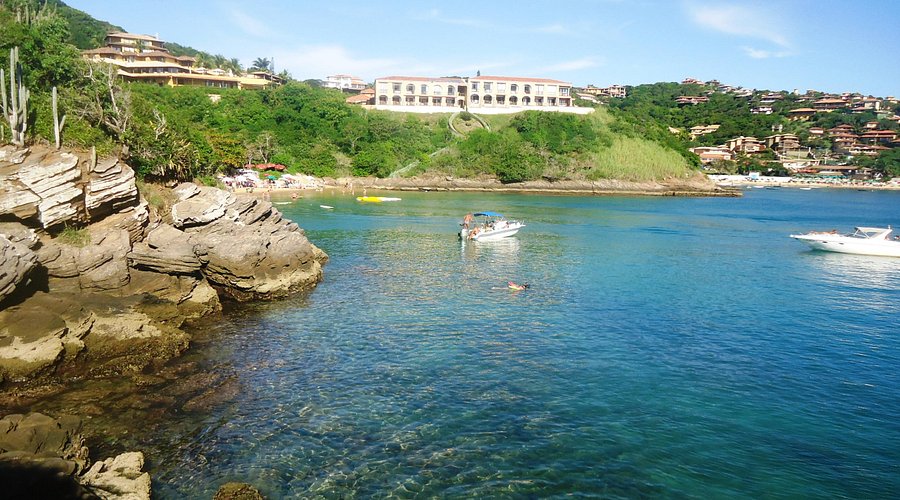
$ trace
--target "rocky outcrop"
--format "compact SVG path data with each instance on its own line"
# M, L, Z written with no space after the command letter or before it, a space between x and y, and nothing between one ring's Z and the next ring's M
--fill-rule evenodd
M3 486L3 496L7 498L91 498L141 500L150 498L151 484L149 474L142 471L145 457L139 452L127 453L89 465L89 450L84 444L81 419L74 417L63 417L55 419L39 413L32 413L27 415L15 414L0 419L0 482Z
M0 303L14 292L17 286L24 282L26 278L35 266L37 262L37 257L31 249L36 243L34 232L19 224L11 223L0 224Z
M79 480L81 484L88 487L90 491L103 499L141 500L145 499L149 500L151 495L151 483L150 474L143 472L144 456L139 452L129 452L94 464Z
M0 224L0 382L45 381L66 374L101 376L139 371L177 356L189 346L189 337L181 328L184 323L221 311L220 297L242 300L282 297L311 287L321 280L326 255L307 240L302 230L286 219L267 201L244 198L214 188L183 184L174 190L174 202L167 220L152 212L138 193L131 168L116 159L94 162L69 153L47 149L15 150L7 147L0 150L0 219L18 221Z
M322 279L322 264L328 259L324 253L309 242L297 225L282 218L281 214L267 201L251 198L237 198L233 195L214 188L184 184L174 189L180 200L172 209L173 223L187 235L196 255L204 262L203 274L221 294L239 301L282 297L313 286Z

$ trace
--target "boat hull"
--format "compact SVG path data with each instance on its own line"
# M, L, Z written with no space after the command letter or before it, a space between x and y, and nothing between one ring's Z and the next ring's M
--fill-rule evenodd
M880 240L873 241L841 236L823 235L791 235L791 237L806 244L816 250L849 254L896 257L900 257L900 241Z
M468 230L464 229L459 234L460 238L464 240L475 241L489 241L498 240L515 235L525 224L513 223L504 228L471 234Z

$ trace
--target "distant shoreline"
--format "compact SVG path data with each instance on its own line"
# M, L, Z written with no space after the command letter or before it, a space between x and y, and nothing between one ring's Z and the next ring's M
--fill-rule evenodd
M571 180L549 181L545 180L506 184L491 178L459 178L430 176L430 177L395 178L351 177L321 179L321 189L338 190L363 195L363 190L442 192L494 192L575 195L614 196L664 196L687 197L738 197L743 195L739 189L718 186L708 179L696 177L683 180L639 182L612 180L585 181ZM309 188L257 187L253 193L284 193L309 191ZM244 188L236 188L239 193Z

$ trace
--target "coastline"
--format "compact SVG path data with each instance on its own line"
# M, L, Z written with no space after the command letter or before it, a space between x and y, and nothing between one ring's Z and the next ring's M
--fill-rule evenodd
M248 194L263 195L273 192L286 193L325 189L355 192L366 189L393 191L478 192L496 192L575 195L614 196L669 196L692 197L738 197L743 195L739 189L720 186L708 179L695 176L691 178L662 181L637 182L616 180L566 180L552 181L544 180L505 184L493 178L488 177L468 178L456 178L448 176L423 176L406 178L345 177L319 179L316 187L267 186L257 187L251 191L244 189ZM237 188L237 192L241 192L242 188Z

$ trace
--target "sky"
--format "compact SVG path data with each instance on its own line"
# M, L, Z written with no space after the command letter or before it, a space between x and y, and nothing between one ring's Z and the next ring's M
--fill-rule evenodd
M883 97L900 95L900 0L767 0L745 1L675 0L465 1L326 1L256 0L249 2L223 0L64 0L68 5L134 33L147 34L214 54L238 58L245 67L262 57L274 60L276 73L286 69L296 80L321 79L334 74L351 74L369 82L385 76L511 76L551 78L582 86L631 85L696 78L756 89L797 91L854 92Z

